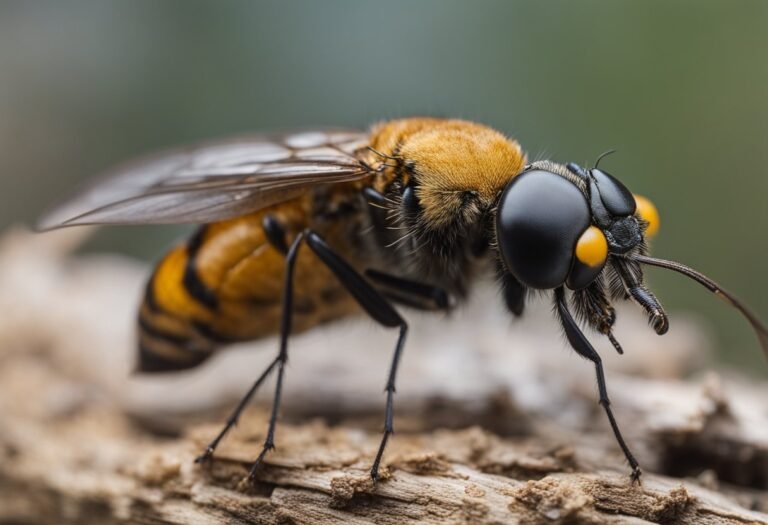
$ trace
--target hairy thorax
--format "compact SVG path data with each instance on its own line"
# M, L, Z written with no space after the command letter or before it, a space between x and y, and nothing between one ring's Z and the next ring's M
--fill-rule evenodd
M374 188L387 197L387 203L383 208L370 210L374 239L384 259L395 265L409 276L436 284L459 296L464 295L473 273L487 262L484 256L492 237L494 207L500 193L509 180L522 170L526 158L517 142L488 127L464 121L427 118L412 118L386 122L374 128L371 137L371 148L360 153L362 159L379 172L373 184Z

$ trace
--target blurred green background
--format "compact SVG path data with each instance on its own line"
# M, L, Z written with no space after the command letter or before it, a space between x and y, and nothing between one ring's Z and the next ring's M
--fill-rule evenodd
M656 255L688 262L742 296L764 319L768 317L768 248L768 1L527 1L299 1L83 0L0 1L0 226L33 221L49 203L70 192L78 182L127 157L177 144L246 131L329 125L363 127L379 119L418 114L462 117L491 125L518 138L532 157L590 164L603 150L618 149L602 166L620 177L633 191L650 196L662 211L662 230L653 247ZM650 269L652 285L670 310L692 309L711 325L725 361L764 370L758 344L739 316L684 278ZM102 230L94 247L157 258L178 230L124 227Z

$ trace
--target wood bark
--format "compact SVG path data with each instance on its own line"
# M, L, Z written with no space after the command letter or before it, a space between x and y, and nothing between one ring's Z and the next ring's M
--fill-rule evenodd
M673 312L671 333L658 339L635 309L622 307L617 335L628 352L620 357L595 334L589 334L607 362L608 388L618 420L645 473L641 485L630 484L628 468L597 402L593 367L568 351L544 301L533 305L523 320L511 322L492 289L480 290L467 308L445 319L407 312L412 327L396 395L396 431L385 456L384 478L375 486L366 475L379 442L383 416L383 384L396 335L364 321L344 322L293 339L275 451L269 455L254 485L242 481L264 438L273 385L268 385L206 467L192 461L219 429L230 408L277 351L274 339L228 351L201 369L182 374L148 378L132 376L134 312L147 268L115 256L74 256L70 252L80 241L78 231L38 237L16 230L0 240L0 454L0 523L145 523L150 524L275 523L623 523L768 523L768 388L759 381L717 368L707 357L707 333L697 321Z

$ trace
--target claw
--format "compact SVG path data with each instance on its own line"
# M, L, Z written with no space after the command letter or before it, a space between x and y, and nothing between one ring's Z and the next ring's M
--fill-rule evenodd
M665 313L657 312L652 315L651 322L653 327L655 331L658 335L663 335L668 331L669 325L668 319Z
M261 464L261 460L257 460L252 466L246 478L247 483L252 483L256 481L256 477L257 471L258 471Z
M639 467L635 467L632 471L630 475L630 477L632 485L636 485L640 486L642 485L641 478L642 472L640 468Z
M619 343L615 338L610 330L608 330L606 334L612 344L619 355L623 355L624 353L623 349Z
M253 483L256 479L256 473L263 462L264 458L269 451L275 450L275 445L271 441L267 441L264 445L262 451L254 462L251 468L247 477L247 481Z
M212 447L208 446L204 452L204 453L195 458L194 463L197 464L202 464L211 460L213 455L214 450Z

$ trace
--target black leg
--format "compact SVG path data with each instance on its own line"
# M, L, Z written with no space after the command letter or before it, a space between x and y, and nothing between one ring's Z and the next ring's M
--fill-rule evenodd
M636 263L623 260L613 265L620 277L627 292L646 312L649 316L651 324L658 335L662 335L666 333L669 327L668 318L661 304L652 292L645 287L642 283L642 271Z
M555 291L556 305L563 329L570 344L577 353L595 364L600 403L605 410L616 439L632 469L631 477L633 481L638 481L641 473L638 463L629 449L622 436L611 409L605 379L601 358L581 331L568 310L563 287L559 287Z
M585 288L574 292L572 299L572 304L576 311L578 317L600 333L608 337L614 347L619 354L624 354L623 349L612 333L612 328L615 322L616 318L615 310L608 300L605 292L604 283L600 277Z
M287 251L285 285L283 293L283 306L280 333L280 347L279 354L264 371L237 405L235 409L228 419L224 427L214 440L207 447L203 454L196 458L195 463L201 463L211 458L219 443L237 422L242 412L260 386L273 370L278 367L278 378L268 434L263 450L251 470L251 476L268 450L274 448L273 438L276 418L282 386L282 382L284 366L287 359L287 338L290 332L291 322L293 275L295 259L304 234L299 234ZM281 229L276 229L277 234L281 234L284 240L284 234ZM276 234L272 234L269 239L276 238Z
M390 203L387 197L373 188L371 187L364 187L362 192L366 200L370 203L386 208Z
M502 267L499 267L498 274L500 279L504 301L507 309L517 317L521 316L524 310L526 293L526 287L515 278L512 274Z
M285 365L288 357L287 350L287 342L291 331L292 319L293 287L293 282L296 258L301 244L305 239L305 233L300 233L294 240L289 249L286 258L286 269L283 293L282 312L280 330L280 343L279 354L275 361L278 368L278 373L267 435L261 452L251 467L248 478L253 479L258 468L269 451L274 449L274 433L280 405Z
M269 375L278 363L278 359L274 359L271 363L254 383L250 389L238 404L233 412L227 420L224 427L213 441L208 445L203 453L195 459L195 463L202 463L210 459L220 442L234 425L236 425L242 412L249 402L252 397L264 381Z
M241 413L259 387L270 373L277 367L278 373L268 431L262 450L250 470L249 479L252 479L267 453L274 448L274 435L281 398L284 369L287 359L287 341L291 331L293 292L293 282L295 262L301 243L305 241L325 265L329 267L339 280L369 315L385 327L399 327L400 331L392 361L385 390L387 394L385 417L384 434L371 470L371 477L376 481L383 453L389 437L393 432L393 398L395 391L396 374L407 333L407 324L385 298L345 261L330 248L320 236L308 230L297 236L287 251L285 281L283 293L283 305L280 332L280 350L278 355L257 380L235 409L223 429L196 461L201 462L211 457L216 447L226 434L236 423ZM283 245L284 233L277 222L269 224L265 223L265 229L270 229L268 240L279 249Z
M333 272L339 280L361 306L372 318L385 327L399 327L399 334L389 372L386 387L386 399L384 433L376 456L370 472L371 477L375 482L378 478L378 472L385 448L390 435L394 432L393 425L393 398L395 391L395 384L397 371L407 333L407 324L386 299L343 259L330 248L320 236L309 230L306 234L306 242L315 253Z
M385 288L399 293L390 297L395 301L399 301L414 307L425 310L445 310L450 308L450 304L449 297L446 291L441 288L399 277L372 269L365 270L366 277ZM428 301L430 305L425 305L418 300ZM401 298L400 293L405 295Z
M276 249L285 255L288 253L288 247L286 239L286 234L284 229L277 219L270 215L264 215L262 222L262 227L269 243Z
M648 289L643 286L636 286L629 289L630 296L647 312L650 317L651 323L657 335L664 335L668 330L669 325L667 316L662 306L658 300Z

